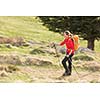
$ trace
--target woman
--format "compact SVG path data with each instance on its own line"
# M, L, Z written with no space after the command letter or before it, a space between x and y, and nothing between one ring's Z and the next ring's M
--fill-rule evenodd
M65 69L65 74L64 72L63 76L67 76L71 75L72 69L72 58L74 54L74 40L72 39L72 35L69 31L65 31L63 34L65 39L60 43L60 47L61 46L65 44L66 46L66 55L62 61L63 66ZM66 62L68 61L68 66L67 66Z

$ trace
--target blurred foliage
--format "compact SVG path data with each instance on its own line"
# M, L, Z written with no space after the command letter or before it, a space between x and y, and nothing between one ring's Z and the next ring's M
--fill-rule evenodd
M100 38L100 17L96 16L39 16L39 17L43 23L43 25L45 25L48 29L49 27L49 30L56 32L61 32L67 30L71 31L72 33L79 34L84 40L88 40L88 45L87 47L93 50L94 50L94 42L95 40L99 40Z

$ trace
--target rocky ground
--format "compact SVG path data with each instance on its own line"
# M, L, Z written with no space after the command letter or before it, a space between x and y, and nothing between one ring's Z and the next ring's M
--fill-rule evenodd
M95 52L83 47L86 47L87 41L80 39L80 46L84 46L79 48L78 52L76 52L74 57L73 58L73 63L74 67L78 70L79 75L76 73L74 69L72 75L68 77L59 77L63 74L64 70L62 66L59 66L59 61L60 63L65 54L65 48L63 48L58 46L56 47L57 51L51 46L51 42L57 42L57 43L63 40L63 38L59 33L55 33L48 30L46 27L42 26L42 23L35 17L31 16L27 17L23 16L22 17L12 16L1 16L0 19L1 23L0 24L1 25L0 30L0 82L4 82L10 83L8 82L16 83L20 83L27 82L31 83L40 82L58 82L56 83L65 82L71 83L76 82L92 82L90 83L100 82L99 76L100 70L100 41L95 41ZM58 54L55 53L58 52Z
M81 47L78 52L77 51L75 55L73 58L73 66L74 64L72 75L70 76L65 77L61 77L64 72L64 68L63 67L59 65L59 58L61 61L63 54L62 55L61 53L59 57L56 57L56 53L54 49L55 48L49 48L49 46L41 47L42 45L38 44L41 46L36 48L35 48L32 50L31 50L30 54L9 53L7 54L0 54L0 82L5 82L10 83L8 82L19 83L27 83L25 82L32 83L36 83L40 82L53 83L99 83L100 81L100 64L99 53L96 53L85 48ZM56 49L59 50L56 52L60 53L61 50L60 49ZM75 66L76 70L74 68ZM76 71L77 69L77 73Z
M22 82L27 83L25 82L32 83L42 83L40 82L44 83L43 82L49 83L47 82L52 83L96 83L100 82L100 70L96 71L84 70L77 68L76 68L78 73L78 75L74 69L73 68L73 72L71 76L65 77L61 77L61 75L62 75L64 71L63 68L58 68L54 67L54 68L51 66L46 68L46 66L44 67L36 67L30 66L32 67L28 66L24 67L19 66L21 67L17 67L17 69L15 68L11 68L7 70L0 71L1 72L0 75L0 82L7 82L20 83L24 83Z

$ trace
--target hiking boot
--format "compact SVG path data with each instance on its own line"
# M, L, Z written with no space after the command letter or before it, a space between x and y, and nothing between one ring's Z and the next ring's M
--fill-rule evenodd
M68 73L66 72L61 76L70 76L71 74L72 73Z
M67 73L68 76L72 75L70 74L72 73Z

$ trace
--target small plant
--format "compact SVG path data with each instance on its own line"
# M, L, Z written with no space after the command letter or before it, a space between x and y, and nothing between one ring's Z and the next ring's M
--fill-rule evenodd
M9 65L8 68L9 73L10 72L14 71L18 71L21 70L17 67L13 65Z
M35 49L30 52L30 54L41 54L42 52L42 54L46 53L42 50L38 48Z
M72 59L77 60L89 61L93 61L94 59L91 57L87 55L83 54L78 54L80 55L77 55Z

